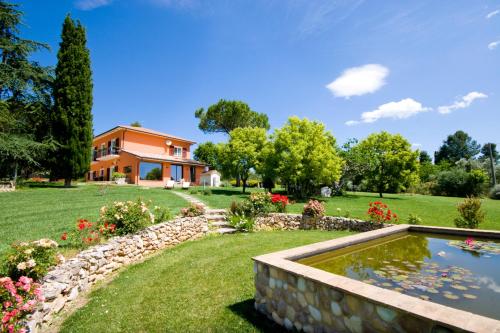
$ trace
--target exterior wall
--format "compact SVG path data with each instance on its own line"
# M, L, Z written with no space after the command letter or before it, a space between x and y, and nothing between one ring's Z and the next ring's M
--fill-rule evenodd
M255 296L255 308L272 320L290 330L309 332L413 332L417 333L432 332L460 332L460 330L453 330L436 324L429 320L379 304L372 302L357 295L346 293L340 289L314 281L293 273L258 262L255 262L254 266L256 291Z
M154 154L163 154L167 155L171 157L173 156L170 151L170 147L166 145L166 141L168 140L172 141L172 146L183 147L186 151L186 156L182 158L190 158L190 143L185 142L173 139L168 139L164 137L161 137L144 133L140 133L128 130L124 130L124 145L121 147L134 151L140 151L145 153Z

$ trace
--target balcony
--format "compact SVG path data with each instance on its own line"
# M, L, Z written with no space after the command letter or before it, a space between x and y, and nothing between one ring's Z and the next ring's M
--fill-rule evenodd
M94 151L93 161L102 161L111 160L119 157L120 148L116 147L108 147L107 149L103 150Z

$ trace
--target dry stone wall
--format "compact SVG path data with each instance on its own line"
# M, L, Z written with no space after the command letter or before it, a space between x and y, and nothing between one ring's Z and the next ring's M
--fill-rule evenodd
M256 219L255 228L257 230L308 230L312 229L327 230L345 230L361 232L369 231L379 229L383 227L390 226L389 224L379 224L361 220L334 216L326 216L319 218L309 217L298 214L273 213Z
M49 323L55 314L59 312L70 302L76 299L80 293L87 290L94 284L119 268L125 265L140 261L147 255L159 250L170 247L188 240L193 240L204 236L208 231L208 224L205 216L186 218L178 218L172 221L154 225L143 230L136 234L111 238L106 244L95 246L81 252L75 257L57 266L45 276L42 282L42 288L46 299L41 308L34 313L29 324L30 332L44 332L43 326Z

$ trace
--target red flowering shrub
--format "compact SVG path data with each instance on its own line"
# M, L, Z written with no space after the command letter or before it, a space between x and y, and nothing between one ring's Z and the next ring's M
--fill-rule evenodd
M34 311L36 304L44 300L42 293L41 286L33 281L32 279L21 275L17 282L8 277L4 277L0 278L0 304L2 312L1 315L0 332L5 333L22 333L27 332L25 325L27 316Z
M304 207L303 211L303 215L314 217L323 217L325 212L325 208L323 203L317 200L311 199Z
M375 202L370 202L369 205L370 206L367 212L370 222L381 223L385 223L383 222L390 223L391 221L398 222L398 216L389 209L388 206L380 201Z
M271 197L271 201L277 212L283 213L286 212L286 206L289 205L289 199L287 196L278 194L273 194Z
M68 232L64 232L61 236L61 240L67 242L71 247L82 248L91 245L96 244L100 242L101 238L105 238L109 237L115 233L116 228L116 224L111 224L106 222L101 224L89 222L88 220L84 219L79 219L76 224L76 228Z

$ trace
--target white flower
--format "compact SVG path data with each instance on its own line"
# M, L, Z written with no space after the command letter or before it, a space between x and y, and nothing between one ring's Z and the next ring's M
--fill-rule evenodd
M103 214L106 212L107 208L106 206L102 206L100 210L100 213Z
M27 266L28 265L24 262L19 263L17 266L16 266L18 270L25 270Z
M31 259L26 262L27 266L27 267L31 268L36 266L36 264L35 260Z
M60 253L59 252L56 256L57 262L60 264L66 263L64 262L66 261L64 256Z
M29 245L29 243L25 242L21 242L19 245L22 247L30 246Z
M31 249L27 249L23 252L27 255L30 255L33 251L33 249L29 248Z
M54 248L58 246L57 242L54 241L50 239L40 239L40 240L33 242L33 244L44 248Z

